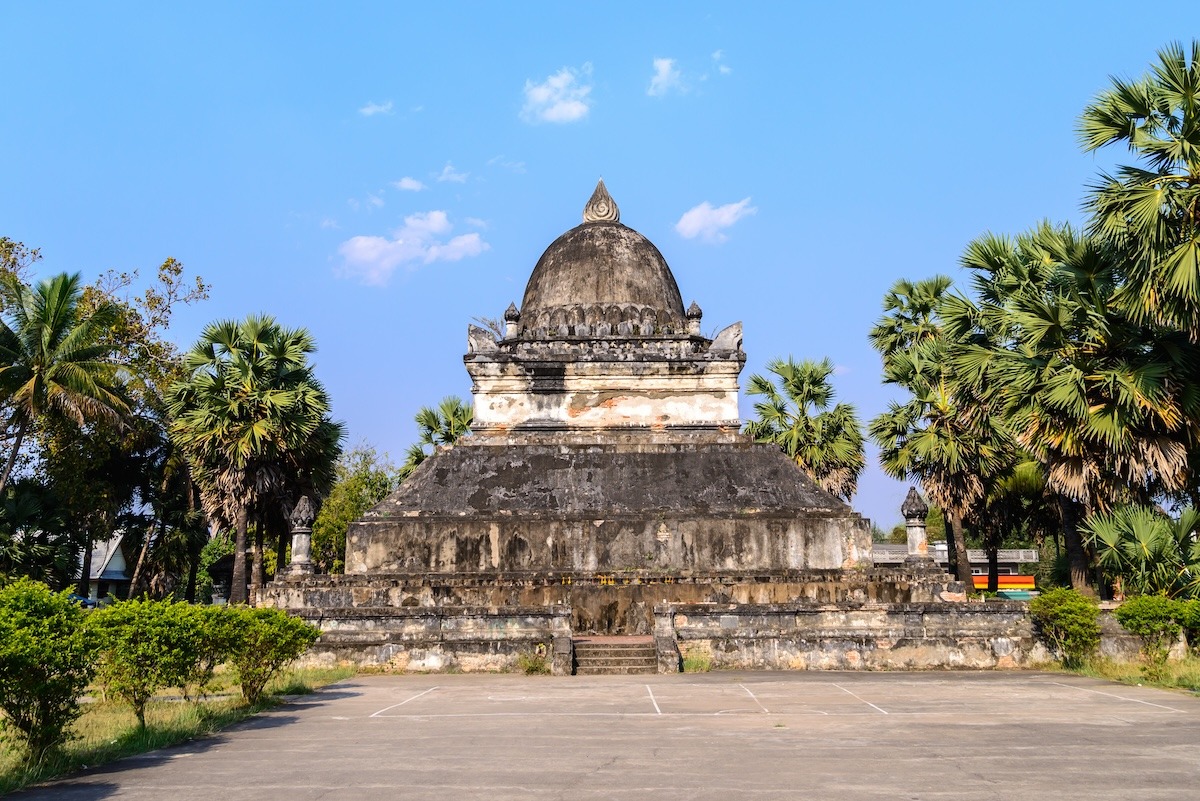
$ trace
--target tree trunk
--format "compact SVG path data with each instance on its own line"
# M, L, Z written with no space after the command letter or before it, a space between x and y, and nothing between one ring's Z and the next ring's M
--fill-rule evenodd
M994 593L998 591L998 569L999 531L990 531L987 536L986 545L986 552L988 563L988 591Z
M287 548L290 541L290 532L281 527L279 534L277 548L275 578L279 579L285 575L288 566L287 561Z
M262 586L264 582L264 516L260 513L257 518L253 543L253 558L251 580L251 585L257 588Z
M957 512L945 511L947 527L951 531L952 545L955 552L955 560L956 578L964 583L966 593L974 592L973 575L965 541L962 516Z
M230 589L229 604L245 604L248 598L247 585L246 553L248 520L248 509L243 505L237 512L235 524L236 531L233 575Z
M0 493L2 493L7 484L19 453L28 425L28 420L23 418L19 424L14 444L3 473L0 477Z
M200 558L199 552L191 555L189 565L189 569L184 600L188 603L195 603L198 574L198 570Z
M1072 588L1085 595L1096 596L1089 579L1089 562L1080 531L1080 507L1079 503L1060 496L1059 503L1063 526L1063 536L1069 564Z
M81 569L81 574L76 589L77 594L84 597L90 597L90 577L92 558L92 537L89 528L85 533L85 538Z
M132 599L138 597L145 560L155 531L159 524L159 520L155 519L151 524L146 533L145 538L137 559L131 580L129 598Z

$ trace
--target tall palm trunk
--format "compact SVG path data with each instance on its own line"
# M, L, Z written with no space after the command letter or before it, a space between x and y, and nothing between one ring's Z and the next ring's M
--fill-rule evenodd
M1090 596L1096 595L1089 580L1089 562L1080 531L1081 513L1082 509L1079 503L1068 498L1060 496L1059 506L1062 519L1064 544L1068 559L1072 588L1081 593Z
M265 515L260 512L257 517L253 545L253 558L251 572L251 585L257 589L262 587L264 583L264 535Z
M28 428L28 419L23 416L19 424L15 440L13 446L2 475L0 475L0 493L2 493L7 484L14 466Z
M85 538L81 569L81 574L76 589L76 593L81 596L86 597L90 597L90 576L92 560L92 538L90 529L85 530Z
M281 578L287 572L287 548L290 542L290 533L286 527L280 527L277 543L275 579Z
M247 576L246 553L248 521L249 514L246 506L242 505L238 510L235 522L235 545L233 573L229 597L229 604L243 604L247 602L248 595L247 586Z
M988 582L987 587L989 592L994 593L998 591L998 566L999 532L995 530L988 531L985 546L988 564Z
M962 515L958 512L946 510L945 514L947 527L950 533L952 546L955 552L955 560L956 578L965 583L965 591L969 593L973 591L973 582L972 571L965 540Z

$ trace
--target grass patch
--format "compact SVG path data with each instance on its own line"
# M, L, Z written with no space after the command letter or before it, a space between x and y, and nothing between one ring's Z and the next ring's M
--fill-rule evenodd
M1086 661L1076 672L1082 675L1133 685L1149 686L1200 693L1200 657L1189 656L1181 660L1171 660L1147 673L1147 665L1141 662L1117 662L1110 660L1097 658Z
M692 673L711 672L713 663L711 656L705 653L699 652L686 653L683 657L683 673Z
M22 753L7 742L0 742L0 795L77 771L183 742L219 731L275 704L277 696L305 694L325 685L354 675L354 668L319 668L286 671L268 686L269 697L257 706L246 705L239 694L233 698L210 698L198 702L152 701L146 708L146 728L141 731L131 707L118 701L102 700L85 704L83 713L72 728L74 736L61 753L33 766L22 764ZM228 678L218 674L216 692L236 690Z

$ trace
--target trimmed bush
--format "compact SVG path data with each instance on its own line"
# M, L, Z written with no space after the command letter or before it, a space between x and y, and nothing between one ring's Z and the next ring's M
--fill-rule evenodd
M1160 596L1138 596L1126 601L1116 610L1115 615L1122 626L1141 640L1141 653L1147 664L1147 675L1157 674L1168 659L1171 648L1178 639L1182 629L1178 619L1183 611L1179 602Z
M1029 607L1031 616L1044 637L1066 667L1077 667L1096 650L1100 642L1099 611L1096 602L1071 589L1057 588L1045 592L1030 601Z
M245 700L254 705L262 699L265 686L280 669L297 658L316 640L320 633L316 627L274 608L251 608L236 608L236 643L232 657L232 663Z
M89 626L95 633L101 650L99 675L107 691L130 703L141 727L145 729L145 707L156 691L168 687L183 687L196 677L198 664L204 651L205 630L204 617L189 604L166 601L129 600L98 610L90 615Z
M69 739L68 729L81 713L77 699L94 675L94 658L84 621L84 611L63 593L57 594L41 583L24 578L0 588L0 709L5 714L0 723L6 735L12 729L25 746L27 762L35 765Z

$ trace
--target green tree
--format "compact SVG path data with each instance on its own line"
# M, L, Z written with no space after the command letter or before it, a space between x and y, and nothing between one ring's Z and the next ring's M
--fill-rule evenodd
M1099 608L1094 600L1072 589L1054 588L1041 594L1029 603L1030 616L1066 667L1079 667L1096 649L1100 644Z
M0 303L4 304L0 318L0 401L7 407L15 437L0 479L0 492L8 482L26 434L48 414L81 425L92 420L117 420L129 409L121 387L112 344L103 340L104 331L115 322L119 311L110 303L97 304L88 315L81 314L80 302L82 294L79 275L58 275L30 289L14 273L0 274Z
M169 395L172 439L188 457L208 516L224 527L233 527L236 533L234 576L229 601L239 604L247 600L246 542L251 517L267 500L278 499L304 453L311 453L314 439L340 441L342 426L329 420L329 403L326 391L314 375L308 357L316 348L311 336L305 329L284 329L269 316L251 316L242 322L222 321L208 325L185 359L187 378L172 385Z
M934 506L942 511L950 547L949 558L956 577L970 589L973 584L963 521L984 501L988 481L1003 470L1012 454L1005 432L976 395L956 381L949 353L959 344L945 333L941 312L952 282L942 275L919 282L899 281L884 298L884 315L868 335L883 359L884 381L907 390L910 397L903 403L894 401L869 424L870 435L880 448L880 461L885 472L900 480L918 479Z
M459 438L469 433L473 418L473 407L456 396L448 396L442 400L436 408L426 406L421 408L415 417L419 433L419 439L406 451L406 459L399 472L400 479L404 481L426 459L435 453L438 447L446 447L454 445Z
M787 360L775 359L766 366L773 377L753 375L749 383L748 394L762 397L754 405L756 418L746 424L745 431L757 441L774 443L824 490L848 502L854 495L865 461L862 430L854 407L847 403L832 404L834 391L830 381L835 366L827 359L818 362L807 360L796 362L789 356Z
M94 674L93 650L85 629L82 610L63 594L54 594L43 584L24 578L0 588L0 706L5 718L1 723L14 728L26 747L26 758L29 763L38 763L50 752L60 747L69 738L69 725L81 714L78 700Z
M1043 466L1047 487L1057 496L1074 588L1087 591L1089 560L1077 525L1085 514L1131 500L1145 502L1161 493L1182 491L1186 483L1187 441L1194 440L1198 396L1190 390L1195 360L1186 336L1168 331L1148 331L1112 302L1118 287L1118 258L1111 248L1068 227L1045 224L1015 239L988 235L969 244L962 263L972 272L977 301L963 296L949 296L940 309L950 339L963 344L948 356L957 382L979 396L1028 454Z
M317 569L323 572L343 573L347 531L350 524L394 490L399 481L396 469L387 458L368 445L361 444L344 453L337 463L337 477L312 526L312 557Z
M1132 82L1113 77L1111 87L1098 95L1084 110L1078 130L1084 151L1091 152L1112 145L1124 145L1140 160L1137 166L1121 166L1112 174L1102 174L1092 188L1086 205L1092 214L1090 232L1119 249L1128 278L1120 300L1136 317L1182 326L1194 340L1200 339L1200 42L1192 41L1189 54L1176 42L1159 51L1149 73Z

